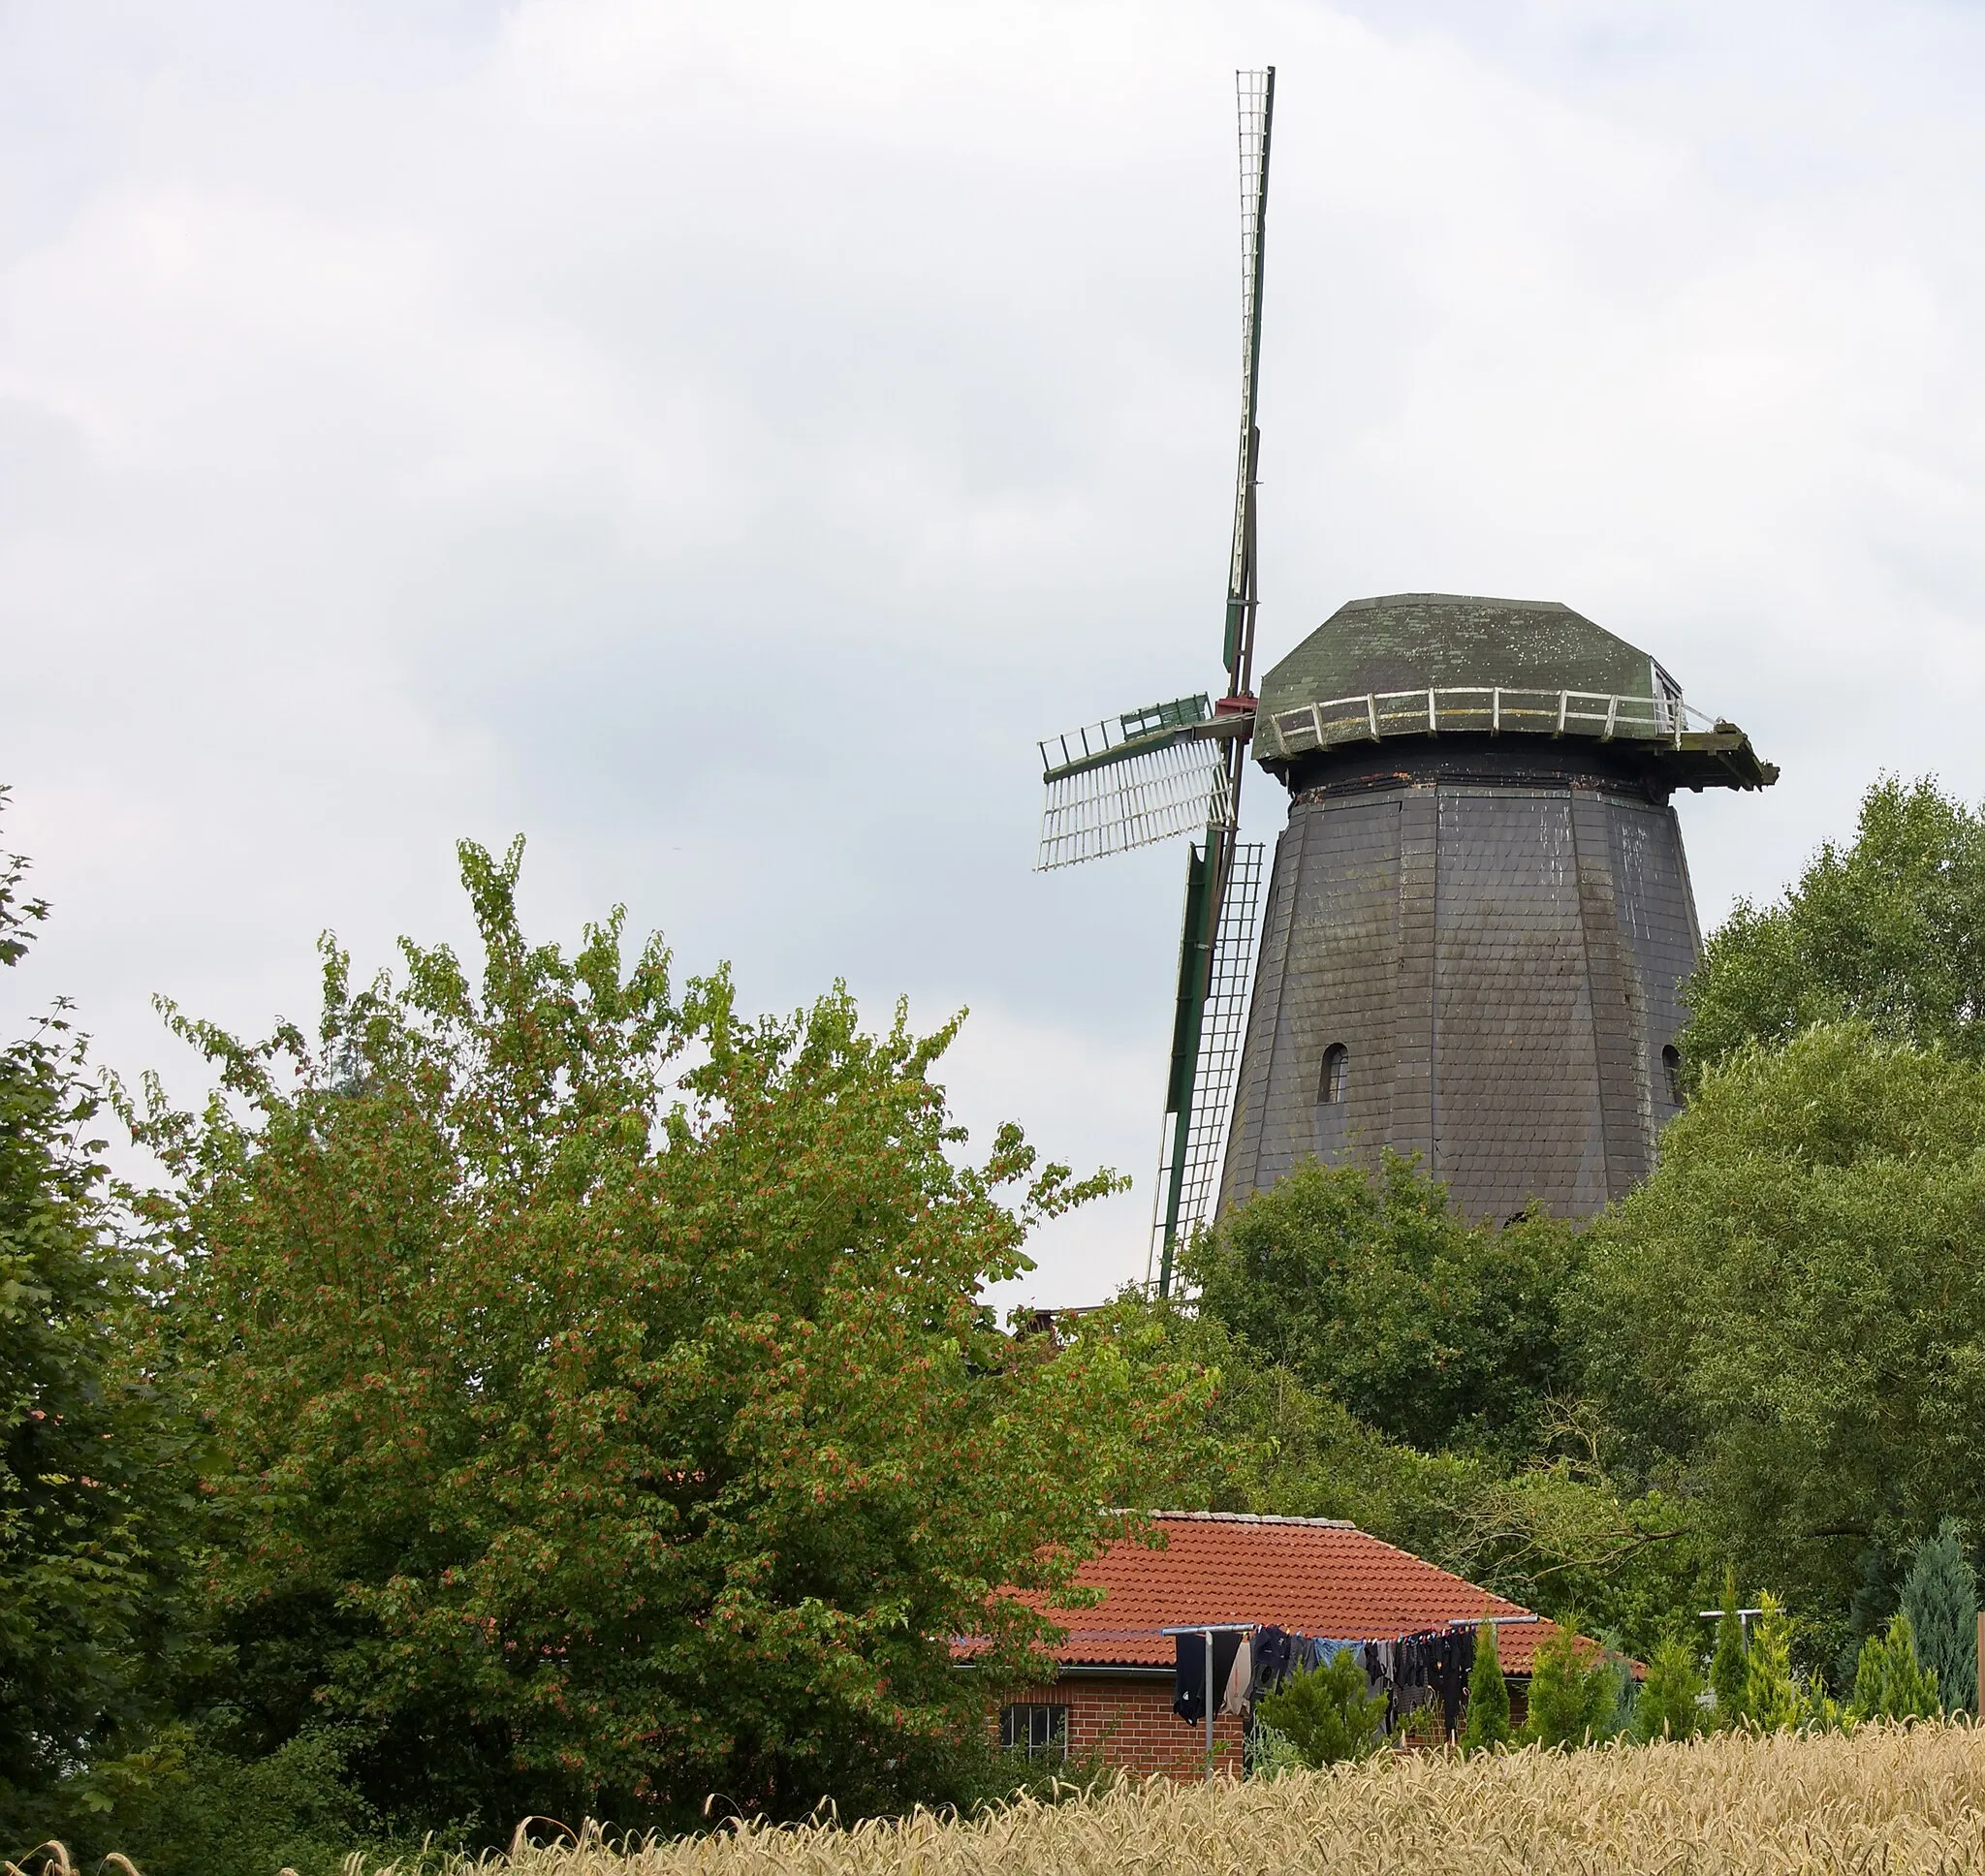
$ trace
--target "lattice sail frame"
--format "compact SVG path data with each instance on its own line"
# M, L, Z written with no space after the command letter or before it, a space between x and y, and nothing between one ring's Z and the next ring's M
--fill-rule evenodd
M1232 815L1231 789L1220 746L1210 738L1181 741L1049 780L1035 871L1050 870L1225 825Z
M1245 591L1246 542L1245 512L1250 475L1251 437L1256 419L1260 327L1259 292L1262 278L1262 241L1265 211L1264 172L1268 154L1269 115L1273 79L1270 70L1237 71L1243 271L1243 407L1240 435L1235 519L1229 588L1230 603L1239 602Z
M1266 849L1265 843L1236 843L1223 903L1202 1022L1200 1050L1195 1071L1176 1242L1182 1246L1202 1225L1211 1222L1224 1158L1254 973L1259 903ZM1172 1173L1174 1131L1168 1123L1164 1131L1155 1192L1147 1276L1163 1252L1165 1198Z

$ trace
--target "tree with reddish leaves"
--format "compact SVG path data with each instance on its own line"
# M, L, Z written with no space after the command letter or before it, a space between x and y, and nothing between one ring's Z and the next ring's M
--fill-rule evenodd
M460 856L485 954L478 984L449 950L403 944L402 979L354 986L346 956L326 941L322 1023L250 1046L169 1010L173 1026L216 1064L221 1088L200 1111L175 1110L153 1083L136 1131L172 1172L149 1220L178 1274L187 1384L212 1427L214 1525L206 1580L236 1660L232 1695L263 1750L327 1722L345 1729L354 1779L385 1816L429 1824L471 1818L497 1833L529 1811L656 1826L730 1810L792 1816L831 1797L843 1814L948 1794L982 1732L986 1700L1052 1625L1005 1590L1056 1588L1121 1528L1146 1451L1177 1452L1196 1425L1205 1389L1134 1316L1096 1319L1075 1337L1002 1332L979 1293L1024 1268L1029 1229L1114 1183L1043 1164L1011 1126L972 1164L929 1071L955 1032L865 1034L841 987L791 1019L743 1019L725 972L677 986L658 942L626 958L617 912L572 954L525 941L514 904L520 848L500 860L466 843ZM979 1665L961 1671L950 1642L984 1637Z

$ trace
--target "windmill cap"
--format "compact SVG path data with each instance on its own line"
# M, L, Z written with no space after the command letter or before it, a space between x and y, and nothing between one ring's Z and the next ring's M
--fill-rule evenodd
M1651 655L1560 603L1441 594L1399 594L1349 601L1268 672L1260 686L1254 753L1273 769L1353 741L1434 735L1531 733L1638 745L1682 786L1761 787L1777 779L1777 769L1759 762L1741 730L1684 709L1681 688Z
M1558 601L1529 601L1440 594L1402 594L1355 600L1344 605L1268 672L1259 691L1265 712L1359 694L1485 685L1654 697L1654 662L1648 654Z

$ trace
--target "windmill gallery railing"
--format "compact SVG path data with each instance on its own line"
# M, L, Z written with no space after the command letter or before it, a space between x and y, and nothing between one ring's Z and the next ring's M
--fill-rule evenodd
M1679 748L1693 723L1712 730L1712 721L1675 698L1486 686L1430 688L1342 697L1274 713L1256 727L1256 756L1272 759L1393 735L1438 735L1442 734L1516 734L1666 741Z

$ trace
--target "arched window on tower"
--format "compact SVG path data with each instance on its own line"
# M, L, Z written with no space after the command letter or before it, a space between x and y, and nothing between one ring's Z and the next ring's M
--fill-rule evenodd
M1347 1099L1348 1064L1348 1049L1340 1043L1334 1043L1326 1049L1323 1059L1317 1101L1323 1104L1339 1104Z
M1680 1051L1674 1044L1662 1047L1661 1058L1665 1074L1668 1098L1671 1104L1679 1110L1686 1104Z

